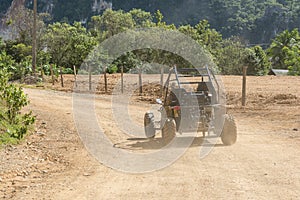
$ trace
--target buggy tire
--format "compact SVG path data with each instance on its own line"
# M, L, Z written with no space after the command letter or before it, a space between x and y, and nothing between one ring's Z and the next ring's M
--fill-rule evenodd
M233 116L226 114L224 116L224 124L223 129L221 135L221 139L224 145L231 145L235 143L237 139L237 127L234 119Z
M163 127L162 130L162 139L164 143L169 143L176 135L176 123L174 119L172 118L168 118L165 122Z
M154 118L154 114L150 112L146 112L148 113L145 113L144 118L144 126L145 134L147 138L153 138L155 137L155 133Z

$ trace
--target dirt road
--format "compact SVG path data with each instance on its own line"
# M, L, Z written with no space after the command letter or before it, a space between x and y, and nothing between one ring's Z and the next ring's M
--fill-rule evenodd
M208 156L203 159L199 159L199 154L203 138L197 138L183 156L170 166L152 173L130 174L116 171L99 163L87 152L77 134L73 119L72 100L72 93L67 93L43 90L29 89L25 90L31 101L29 108L37 115L37 130L31 135L19 146L8 146L0 151L0 198L7 199L172 199L300 199L300 193L300 105L299 78L289 79L285 78L263 77L259 80L255 77L249 78L248 104L247 108L241 108L238 103L239 99L239 77L223 77L228 94L229 112L235 116L238 127L238 142L232 146L222 146L220 140ZM130 151L152 151L146 140L131 140L115 126L112 118L110 96L100 95L96 101L96 109L100 123L108 137L115 143L120 143ZM133 117L139 118L141 112L149 105L145 102L139 102L131 113ZM273 82L279 82L283 83L275 89Z

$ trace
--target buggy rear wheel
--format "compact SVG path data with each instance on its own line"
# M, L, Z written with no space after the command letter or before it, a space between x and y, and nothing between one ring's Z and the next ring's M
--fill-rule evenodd
M145 113L144 118L144 126L145 134L147 138L154 138L155 136L154 118L154 114L150 112L146 112L148 113Z
M226 114L224 117L224 124L223 129L221 135L221 139L224 145L231 145L235 143L237 139L237 129L235 121L233 117L233 116Z
M168 143L176 136L176 124L174 119L172 118L168 118L165 122L163 127L162 130L162 136L163 142Z

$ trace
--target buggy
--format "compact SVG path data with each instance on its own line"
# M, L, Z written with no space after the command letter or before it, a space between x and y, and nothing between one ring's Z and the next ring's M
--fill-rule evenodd
M176 132L182 134L186 132L202 132L203 137L212 133L220 137L224 145L231 145L235 143L237 138L237 131L236 124L233 117L229 114L225 114L225 107L222 103L222 94L220 90L220 86L212 70L207 66L200 68L177 68L176 66L170 69L167 79L164 85L163 100L157 98L156 102L161 105L160 111L161 113L161 118L159 121L155 121L153 112L147 111L144 116L144 124L145 134L147 138L154 138L157 130L161 130L163 142L169 142L176 136Z

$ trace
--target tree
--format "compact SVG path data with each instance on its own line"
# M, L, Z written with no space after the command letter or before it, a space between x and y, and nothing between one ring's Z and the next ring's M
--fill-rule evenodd
M135 24L135 23L130 13L126 13L122 10L114 11L110 9L108 9L100 16L93 16L91 20L90 26L90 30L92 31L94 36L98 36L100 40L101 41L102 41L112 36L125 31L129 29L133 29Z
M247 49L246 50L245 63L248 67L248 75L266 75L270 67L270 64L272 63L269 62L265 52L260 46L254 46L254 47Z
M62 80L62 66L71 67L74 65L79 66L91 51L96 44L95 40L87 30L77 21L73 26L65 23L55 23L48 26L47 32L45 35L45 45L51 57L51 61L60 67L61 77ZM63 80L62 83L63 86Z
M6 53L13 57L13 59L17 62L22 62L26 57L31 55L31 51L32 49L31 45L27 45L23 43L21 43L15 40L9 40L5 42L7 43L6 44L5 49Z
M163 21L164 16L163 15L160 11L161 10L157 10L154 15L155 16L156 26L156 27L161 28L172 30L176 29L176 26L173 24L168 25L165 21Z
M300 38L299 33L297 29L295 29L291 31L286 30L276 36L271 45L269 49L267 50L268 54L271 58L272 63L272 67L276 69L288 69L288 66L286 60L291 58L288 54L289 50L291 50L300 43Z
M189 25L183 25L179 27L178 30L179 31L184 34L188 36L197 41L200 39L199 33L198 32L193 26Z
M299 44L292 47L291 49L285 48L283 50L287 56L287 59L285 60L285 64L287 67L289 71L289 73L287 74L292 75L299 76L300 74L300 42Z
M231 39L226 39L222 41L221 46L221 48L216 51L214 55L216 58L217 64L223 75L241 75L242 73L242 68L245 64L244 62L246 54L244 46L239 39L240 38L229 38Z
M150 12L147 12L140 9L133 9L128 12L131 14L132 18L134 21L134 27L137 28L152 27L156 24L153 23L153 18Z
M206 20L202 20L195 26L195 30L196 29L199 36L198 42L206 47L208 47L208 50L211 50L217 47L218 45L222 40L222 35L214 29L211 29L210 26L209 22Z
M48 26L47 32L44 37L45 41L45 45L51 57L51 61L58 66L62 66L63 65L67 67L71 67L75 65L79 66L87 56L88 54L96 44L95 40L79 22L75 22L73 26L65 23L55 23Z

